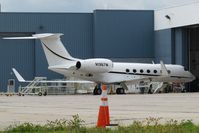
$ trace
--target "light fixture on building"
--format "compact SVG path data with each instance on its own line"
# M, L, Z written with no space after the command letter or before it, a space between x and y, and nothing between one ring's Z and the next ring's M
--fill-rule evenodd
M165 17L169 20L171 20L171 17L169 15L165 15Z

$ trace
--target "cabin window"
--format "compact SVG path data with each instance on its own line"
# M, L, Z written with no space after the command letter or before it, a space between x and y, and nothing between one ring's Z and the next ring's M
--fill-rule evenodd
M140 71L140 73L143 73L144 72L142 68Z
M94 76L92 75L94 74L88 73L86 74L85 75L85 76L90 77Z
M147 73L150 73L150 70L147 70Z
M154 73L157 73L157 70L154 70Z
M129 69L126 69L126 72L129 73Z
M168 74L170 74L172 72L169 70L167 70Z
M136 73L136 69L133 69L133 72Z

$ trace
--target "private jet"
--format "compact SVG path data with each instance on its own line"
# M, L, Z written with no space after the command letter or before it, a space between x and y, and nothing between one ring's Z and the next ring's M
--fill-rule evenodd
M41 34L34 34L29 37L8 37L3 39L40 39L43 48L48 64L48 69L63 75L68 76L79 78L85 80L94 82L98 84L115 84L120 85L123 87L117 88L116 92L119 94L124 94L128 84L133 84L141 82L170 82L185 83L193 81L196 77L189 72L190 71L185 70L183 66L179 65L165 64L160 60L160 64L133 63L115 62L111 61L110 59L102 58L81 59L72 57L69 53L65 48L61 41L61 36L64 34L56 33L45 33ZM97 86L93 92L101 93L101 91Z

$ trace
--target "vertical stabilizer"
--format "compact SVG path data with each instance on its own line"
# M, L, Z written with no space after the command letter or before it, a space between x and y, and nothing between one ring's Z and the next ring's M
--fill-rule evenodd
M75 60L68 52L65 48L60 39L60 36L64 34L53 34L47 37L44 37L40 38L40 35L42 34L37 34L32 36L38 38L41 40L42 46L46 56L49 66L60 65L66 64L72 61L76 61Z

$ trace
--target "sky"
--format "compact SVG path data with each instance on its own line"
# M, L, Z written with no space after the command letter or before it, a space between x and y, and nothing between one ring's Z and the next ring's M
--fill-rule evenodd
M93 10L100 9L120 9L137 10L135 9L142 10L149 10L160 9L175 6L183 5L192 3L199 2L199 0L0 0L1 6L1 11L4 12L93 12Z

